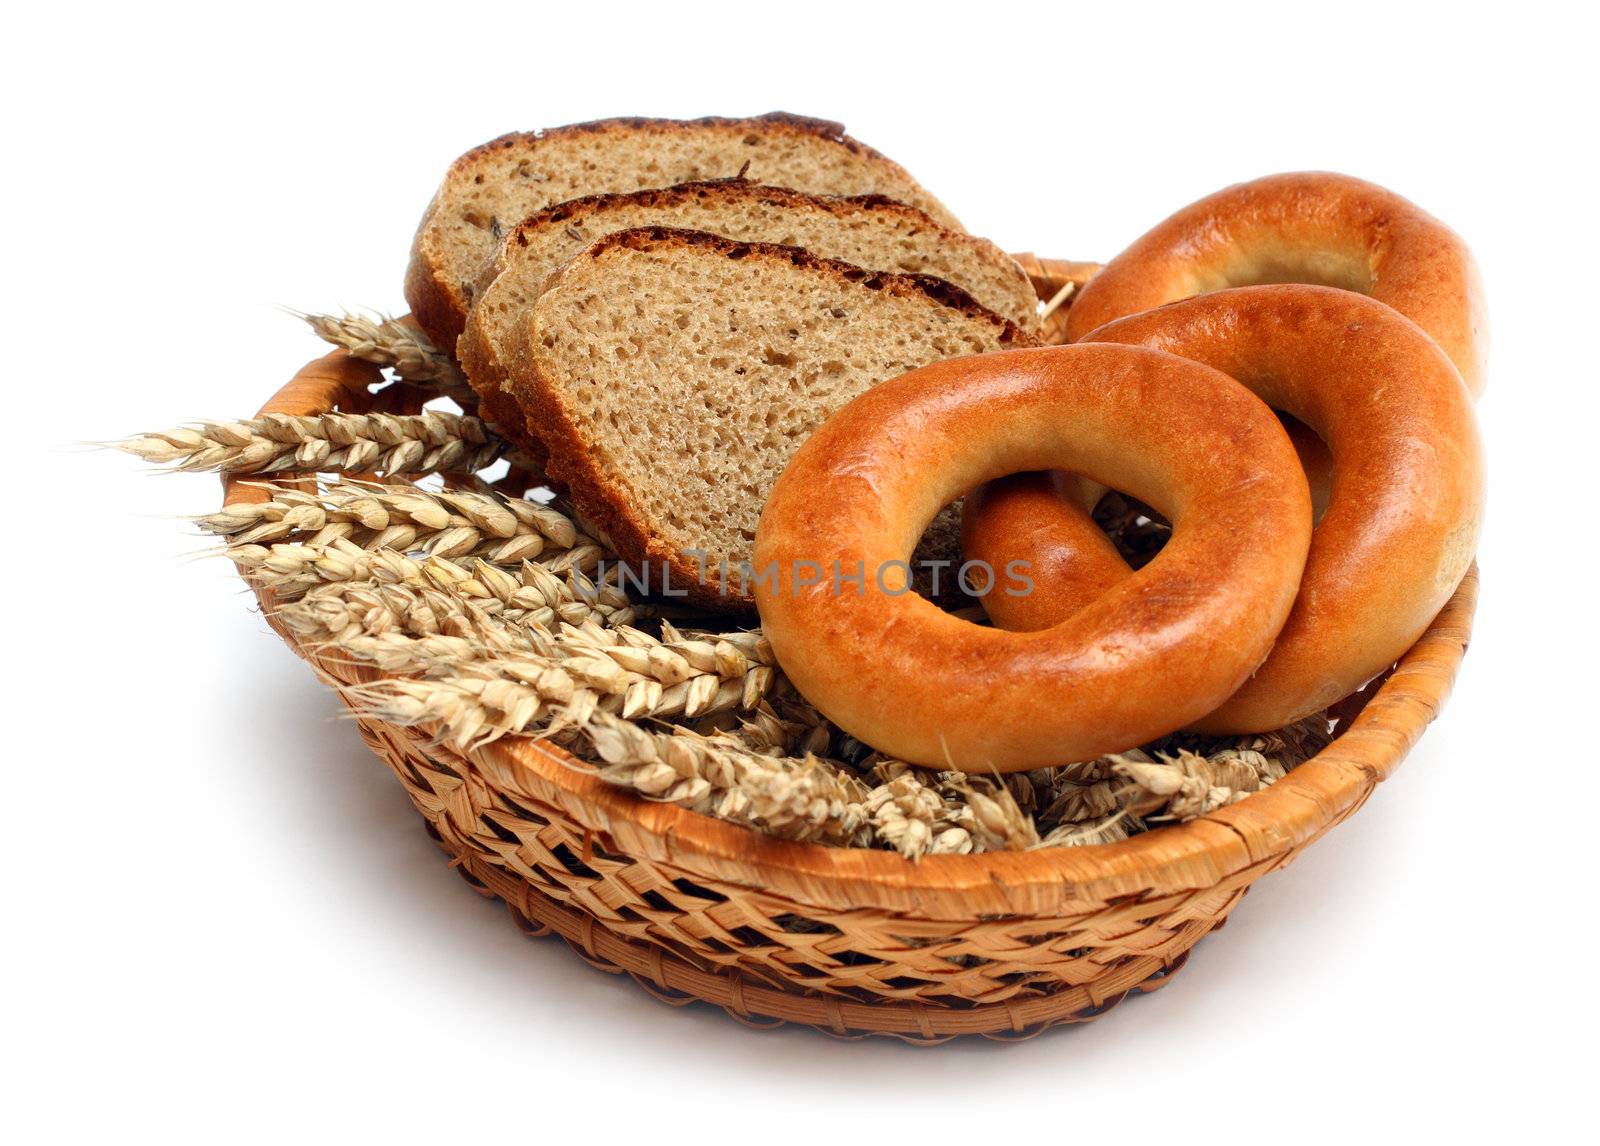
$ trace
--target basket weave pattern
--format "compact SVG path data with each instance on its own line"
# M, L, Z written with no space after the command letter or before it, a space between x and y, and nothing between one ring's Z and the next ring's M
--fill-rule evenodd
M1252 882L1281 866L1355 810L1399 763L1444 701L1466 646L1478 587L1475 568L1431 628L1359 710L1344 712L1335 742L1264 792L1195 821L1105 845L906 860L893 853L781 841L608 786L560 749L529 740L500 741L463 755L432 743L425 732L358 716L365 743L390 766L459 872L480 892L500 898L528 933L559 935L595 967L630 975L658 998L677 1004L703 999L751 1025L805 1024L839 1036L887 1035L929 1044L967 1033L1010 1039L1097 1017L1127 995L1162 986L1204 934L1222 925ZM262 410L296 414L371 410L377 369L336 352L306 368ZM309 654L275 621L278 633L338 691L376 678L371 669ZM1021 257L1042 299L1089 266ZM421 405L422 392L391 385L377 399L386 410ZM229 481L228 502L263 499L263 490ZM274 605L269 592L257 590L270 621Z

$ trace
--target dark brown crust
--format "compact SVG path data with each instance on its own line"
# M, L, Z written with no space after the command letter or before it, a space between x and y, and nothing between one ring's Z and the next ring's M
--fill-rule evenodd
M854 208L896 208L909 217L935 228L945 229L922 210L881 194L846 196L819 195L784 187L757 183L743 178L688 181L666 187L582 196L551 206L531 216L516 228L513 234L555 222L564 222L619 205L668 206L681 202L691 194L713 194L730 190L737 192L759 192L761 197L782 205L821 205L838 204Z
M505 244L525 243L527 234L547 226L587 218L611 208L623 206L672 207L697 197L722 200L753 199L791 208L819 209L840 217L854 211L868 211L896 215L937 233L940 243L963 246L997 267L1014 272L1019 283L1029 284L1028 297L1035 298L1022 267L1014 258L988 239L949 228L919 208L884 195L829 196L758 183L739 178L690 181L666 187L584 196L551 205L526 219L508 234ZM503 255L496 260L489 279L508 265Z
M529 132L506 134L470 150L454 160L418 225L405 278L404 293L414 318L439 347L453 348L464 326L467 303L436 267L429 264L420 247L434 217L443 190L459 175L489 155L517 148L530 149L549 139L619 130L673 134L706 129L759 128L767 132L809 136L828 141L885 167L906 180L911 186L920 187L905 168L874 149L847 135L840 123L777 111L750 118L711 117L689 120L618 117ZM952 215L947 225L960 227ZM928 192L929 200L937 205L938 200Z
M421 251L421 239L435 209L431 203L414 237L403 286L403 293L413 318L435 344L453 356L455 343L463 323L453 302L453 295L434 266L430 264Z
M478 298L494 278L512 265L507 252L518 244L527 245L527 236L542 229L586 219L616 207L670 208L698 198L726 202L751 199L797 210L820 210L840 217L853 212L879 212L899 217L934 232L940 244L962 246L997 269L1013 271L1029 299L1037 300L1025 274L1013 258L989 240L945 228L922 210L882 195L836 197L818 195L736 179L687 182L665 188L587 196L554 204L523 221L507 237L501 253L479 284ZM469 313L467 325L456 345L456 355L480 399L480 414L532 456L540 460L545 455L534 425L527 422L514 402L503 392L508 368L490 339L477 327Z
M548 138L569 135L599 134L618 129L637 131L658 131L669 134L688 128L739 128L753 125L790 130L797 134L813 135L846 146L855 153L874 158L886 158L873 149L847 135L843 123L781 111L775 111L752 117L709 116L683 120L654 117L614 117L526 132L506 133L474 148L460 156L452 166L452 171L470 166L483 155L533 144Z
M687 589L687 600L704 607L744 613L753 609L753 599L733 585L725 597L713 585L700 584L698 565L658 538L634 509L571 419L555 381L542 371L533 352L510 368L507 387L530 423L538 425L548 453L548 473L567 486L578 509L606 534L619 554L627 562L669 572L673 587ZM647 250L695 248L714 250L728 257L774 260L908 299L926 300L958 311L965 317L995 326L1002 348L1036 347L1038 341L1005 319L984 308L958 287L931 276L871 272L842 261L823 259L800 248L750 242L736 242L710 233L655 227L616 232L588 248L562 274L586 262L597 262L615 249Z
M479 399L478 415L491 424L500 435L513 442L539 466L545 467L548 453L533 424L513 398L506 391L507 369L486 339L476 333L471 322L456 345L457 355L463 372Z

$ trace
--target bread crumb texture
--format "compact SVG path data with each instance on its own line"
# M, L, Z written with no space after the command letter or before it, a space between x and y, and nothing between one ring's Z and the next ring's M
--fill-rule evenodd
M559 275L535 303L528 359L558 431L549 436L554 468L572 457L571 443L582 443L592 492L674 552L699 550L734 565L749 560L761 507L790 456L827 417L869 387L936 360L1031 343L1031 338L942 283L868 272L818 259L792 248L751 245L668 230L616 234Z
M483 267L515 225L543 208L584 195L668 186L689 181L744 177L751 181L833 195L879 194L914 205L948 226L960 228L953 216L897 164L845 135L839 125L781 115L748 119L686 121L616 120L503 137L463 155L450 169L423 222L416 249L437 282L464 315Z

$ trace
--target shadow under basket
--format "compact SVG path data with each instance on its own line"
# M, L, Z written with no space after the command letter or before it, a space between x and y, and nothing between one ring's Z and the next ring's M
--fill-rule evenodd
M476 890L502 900L528 934L557 934L593 966L628 975L663 1002L710 1002L750 1026L803 1024L840 1037L882 1035L928 1044L967 1034L1010 1040L1100 1016L1131 993L1153 991L1170 979L1202 936L1221 926L1254 880L1280 868L1354 811L1394 771L1443 704L1468 643L1478 584L1475 567L1430 628L1384 680L1344 707L1335 741L1266 790L1209 815L1109 844L906 860L894 852L788 842L606 785L560 749L525 739L505 739L463 755L433 743L427 732L359 717L365 743L392 769L452 863ZM344 358L341 351L306 368L261 411L303 414L373 409L376 368ZM376 678L370 669L311 655L274 621L274 627L337 691ZM1090 266L1020 256L1043 299ZM407 413L429 394L394 384L381 391L383 408ZM236 479L227 483L229 503L263 499L265 492ZM272 595L257 591L271 621Z

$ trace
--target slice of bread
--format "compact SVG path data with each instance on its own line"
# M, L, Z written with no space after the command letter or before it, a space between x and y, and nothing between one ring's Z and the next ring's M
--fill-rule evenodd
M674 591L703 606L747 610L751 600L735 572L725 589L718 571L750 560L757 521L770 489L796 449L834 410L878 383L938 359L1031 345L1035 339L941 279L869 271L793 247L741 242L699 232L646 228L614 233L588 248L553 278L531 307L529 337L509 376L509 391L540 428L552 476L566 485L579 509L607 534L631 569L648 573L657 592L665 569Z
M452 348L461 333L480 271L515 225L547 206L582 196L742 175L753 181L822 194L882 194L918 207L947 227L960 228L953 216L900 166L845 134L842 125L780 113L747 119L710 118L690 121L613 119L524 134L506 135L456 159L425 213L415 238L404 291L414 318L438 347Z
M1038 333L1038 297L1017 262L990 242L941 227L918 209L877 196L834 198L737 181L718 181L627 193L587 197L552 206L518 225L479 280L466 329L457 344L457 354L480 399L480 413L536 457L541 454L536 426L526 426L515 404L502 390L508 367L527 338L527 312L550 276L596 241L616 231L654 226L710 232L740 242L761 242L802 247L816 255L872 270L933 275L959 286L984 305L1032 335Z

